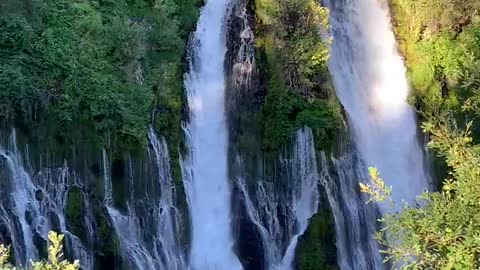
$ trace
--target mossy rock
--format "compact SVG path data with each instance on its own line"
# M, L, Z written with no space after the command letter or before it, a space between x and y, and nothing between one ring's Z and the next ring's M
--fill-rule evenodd
M331 270L338 269L336 261L335 234L333 221L328 211L320 211L310 219L310 223L306 232L300 239L297 249L296 265L296 269L301 270Z
M96 235L94 247L95 253L95 269L120 269L121 259L119 247L120 247L120 243L117 235L116 235L114 227L107 210L99 200L94 200L92 203L92 210L96 223L95 229Z
M82 242L82 243L86 244L87 240L86 230L84 228L84 221L83 217L86 215L85 209L85 205L83 192L80 187L76 186L72 186L68 189L65 218L66 216L67 226L68 230L79 238Z

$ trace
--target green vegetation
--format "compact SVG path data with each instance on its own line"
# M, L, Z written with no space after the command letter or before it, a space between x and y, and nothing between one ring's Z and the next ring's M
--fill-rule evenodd
M395 29L401 49L405 56L409 76L413 89L413 97L424 114L432 115L442 111L454 112L456 117L465 118L467 109L476 109L478 105L477 95L480 77L480 71L478 67L480 60L480 18L479 13L480 3L476 1L440 0L436 1L428 0L391 0ZM469 117L475 117L473 112Z
M336 255L336 251L334 247L335 239L335 234L332 229L334 226L334 221L331 215L331 212L326 209L322 209L317 213L311 219L307 230L300 240L297 248L296 269L301 270L330 270L337 269Z
M449 168L449 177L444 180L442 190L438 192L426 193L418 198L421 207L410 207L404 206L401 213L386 216L381 219L384 228L376 235L376 239L386 247L384 251L387 260L397 265L403 262L402 269L445 269L468 270L480 268L480 193L478 189L480 153L478 145L473 145L468 124L466 130L455 130L449 121L440 120L435 122L431 121L423 124L424 131L431 134L430 148L437 151L446 161ZM374 200L383 200L389 197L389 192L395 192L395 190L385 189L383 182L376 174L372 174L372 178L377 179L372 186L361 185L362 191L371 195Z
M413 88L411 100L419 110L423 121L422 128L429 137L428 148L439 157L435 162L437 167L446 168L446 178L440 183L438 192L426 193L417 199L422 207L404 207L401 213L386 216L381 220L383 227L376 237L385 247L386 259L401 269L480 269L480 192L478 187L480 176L479 126L480 60L480 1L436 0L392 0L391 5L394 18L395 31L406 60L408 75ZM371 194L373 200L385 200L393 190L386 189L375 170L370 170L373 180L372 186L361 185L361 191Z
M256 18L256 53L259 70L265 72L265 78L266 96L259 119L263 146L267 151L278 150L280 146L288 142L296 130L306 125L312 128L317 149L329 151L341 125L342 118L340 106L335 96L332 83L327 68L327 62L329 55L330 39L322 39L322 33L328 32L328 10L320 6L319 1L309 0L254 0L254 7ZM304 270L331 269L336 269L336 253L334 246L333 221L328 210L324 209L312 218L305 234L299 241L296 253L296 268Z
M262 110L261 121L264 145L267 150L275 150L290 137L294 131L306 124L313 129L318 148L324 148L329 146L338 127L341 119L340 109L333 92L326 65L328 57L329 40L322 40L319 30L326 31L328 27L328 11L313 0L254 0L257 23L256 34L257 59L267 76L265 103Z
M68 230L78 237L86 244L86 232L83 227L83 218L85 214L84 203L85 203L83 197L82 191L79 187L73 186L68 189L67 199L66 206L66 213L65 217L69 227Z
M79 262L77 261L71 263L65 260L62 260L63 256L63 246L62 244L64 236L56 233L52 231L48 235L49 242L50 242L48 250L48 262L32 262L31 269L34 270L76 270L80 269ZM2 245L0 245L0 270L22 270L19 268L14 267L8 263L10 253L9 249Z
M199 0L144 0L80 0L76 1L60 0L7 0L0 3L0 55L0 116L3 126L9 126L13 123L32 138L48 144L47 138L56 138L53 143L68 144L84 141L100 146L110 147L117 151L125 151L144 145L152 108L158 107L163 115L155 125L178 146L180 129L182 59L187 38L195 23Z

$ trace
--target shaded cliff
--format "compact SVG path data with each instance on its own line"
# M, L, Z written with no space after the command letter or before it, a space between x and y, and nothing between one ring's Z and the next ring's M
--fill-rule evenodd
M294 206L290 202L290 187L300 184L300 179L290 177L291 171L285 167L284 161L293 157L294 132L305 125L312 127L317 149L325 149L330 152L333 140L339 127L340 109L333 92L326 67L320 64L310 71L316 75L309 77L295 69L303 63L290 63L294 50L296 39L311 38L310 42L318 42L319 50L324 43L319 36L309 36L309 26L302 25L298 16L305 16L312 11L304 6L295 7L295 3L281 8L285 14L279 15L276 22L264 22L260 17L265 14L260 1L235 1L228 22L226 71L227 69L227 115L229 131L229 174L234 187L233 202L237 252L245 269L270 269L274 267L292 267L287 265L280 266L288 259L281 256L287 256L292 230L299 224L292 218L295 214ZM324 269L328 267L336 268L335 240L331 214L324 192L322 192L318 213L313 217L305 235L301 236L295 256L296 260L295 269ZM258 213L263 221L259 222L252 215L263 203L265 208ZM312 52L307 49L302 52L307 59L320 51ZM270 218L277 221L272 223L269 228L264 222ZM291 23L303 28L296 32L292 26L286 27ZM277 239L265 245L271 235L276 235ZM277 32L284 27L288 28L285 33ZM269 203L277 205L275 209L270 209ZM294 72L289 79L285 72ZM282 49L282 43L287 45L288 49ZM295 15L297 10L305 13ZM318 181L319 191L323 189Z

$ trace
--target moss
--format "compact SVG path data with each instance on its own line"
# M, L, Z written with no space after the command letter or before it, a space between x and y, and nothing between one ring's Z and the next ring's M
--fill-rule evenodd
M96 266L95 269L121 269L118 265L120 262L120 249L119 251L120 243L118 237L115 232L112 222L109 220L109 216L106 209L101 205L103 204L99 201L95 200L92 203L92 210L95 220L95 230L96 236L94 249L96 258L95 262Z
M301 270L330 270L337 269L336 258L335 240L334 223L330 214L328 211L319 211L319 213L315 214L311 219L307 230L301 238L297 248L296 269Z
M84 197L82 191L79 187L73 186L68 189L68 192L66 206L66 218L68 229L69 231L81 239L82 243L86 243L87 239L86 238L86 234L84 228L83 216L86 214L84 206L85 207Z

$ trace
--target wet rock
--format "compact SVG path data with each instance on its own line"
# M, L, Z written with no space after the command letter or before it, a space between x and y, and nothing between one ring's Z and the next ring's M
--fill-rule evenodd
M95 220L95 241L94 245L95 259L95 269L121 269L122 260L120 252L120 243L111 219L105 206L99 201L94 201L92 204L92 210Z
M25 213L25 218L28 224L31 225L32 225L32 223L34 219L33 213L29 210L26 210Z
M56 231L61 231L61 227L60 220L58 216L54 211L50 211L49 213L49 217L51 225L51 230Z
M244 204L244 200L238 188L234 187L233 194L233 224L235 224L235 228L234 232L235 238L235 247L238 256L243 266L244 270L254 270L265 269L265 256L260 233L248 216Z
M35 232L33 236L33 243L37 250L40 258L45 259L48 257L48 248L47 240L42 237L39 233Z
M265 91L263 75L258 71L257 67L254 44L255 44L253 11L248 0L238 1L233 8L228 22L227 43L227 49L225 65L227 79L226 96L226 103L230 144L234 146L240 138L255 137L256 129L256 119L255 115L260 111L265 97Z
M39 189L37 189L35 193L35 197L37 201L42 201L44 197L43 191Z

